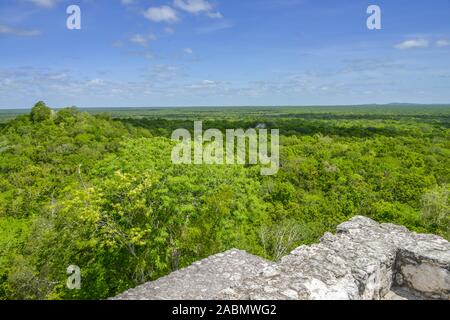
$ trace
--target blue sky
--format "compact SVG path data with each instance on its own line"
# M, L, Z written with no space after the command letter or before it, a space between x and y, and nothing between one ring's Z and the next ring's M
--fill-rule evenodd
M404 102L425 103L450 103L450 0L345 1L337 0L39 0L1 0L0 5L0 108L28 108L40 99L55 107L74 105L81 107L221 106L226 105L320 105ZM368 5L379 5L382 13L382 30L369 30L366 25ZM70 4L81 7L81 30L68 30L66 9Z

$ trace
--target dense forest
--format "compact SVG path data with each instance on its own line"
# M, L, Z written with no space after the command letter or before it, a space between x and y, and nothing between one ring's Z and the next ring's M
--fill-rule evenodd
M439 234L450 241L450 107L375 106L312 108L241 108L118 110L93 110L89 113L75 108L52 110L41 101L28 113L9 118L0 125L0 299L88 299L107 298L144 282L157 278L205 257L235 247L275 261L299 245L317 242L326 230L333 232L338 224L356 215L365 215L378 221L400 224L418 232ZM193 129L193 120L203 120L207 129L253 128L262 123L281 132L281 168L276 176L261 176L259 165L173 165L170 153L175 143L170 138L172 131L179 128ZM82 281L81 290L68 290L66 269L70 264L81 267Z

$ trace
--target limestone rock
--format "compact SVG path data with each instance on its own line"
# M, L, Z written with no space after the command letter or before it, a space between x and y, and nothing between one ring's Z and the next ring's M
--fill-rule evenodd
M232 286L238 286L242 281L243 277L259 274L263 269L268 268L274 263L249 254L244 251L234 249L226 252L218 254L198 262L187 268L175 272L158 280L144 284L134 289L129 290L113 299L128 300L201 300L214 298L220 291L229 294L233 294Z
M128 291L113 299L180 299L199 300L206 299L297 300L314 300L331 299L336 300L371 299L410 299L415 298L450 299L450 243L440 237L409 232L406 228L390 224L379 224L369 218L358 216L338 226L336 235L326 233L319 244L299 247L276 263L270 262L263 259L235 249L213 256L158 280Z

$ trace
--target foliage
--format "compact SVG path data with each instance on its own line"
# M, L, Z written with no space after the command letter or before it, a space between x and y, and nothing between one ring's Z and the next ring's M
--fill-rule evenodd
M422 208L421 212L423 217L428 224L428 228L433 229L437 232L441 232L448 240L450 237L450 206L449 199L450 189L449 185L444 185L442 186L437 186L430 190L425 193L422 198Z
M379 110L369 107L306 109L289 108L285 109L164 109L113 111L112 116L100 110L92 115L71 107L52 112L44 103L38 103L29 114L20 115L0 127L0 299L84 299L107 298L134 286L161 276L215 253L236 247L275 261L299 245L316 242L327 231L334 231L336 225L356 215L366 215L378 221L401 224L415 231L434 233L450 239L449 224L449 109L443 107L427 110L403 107ZM184 128L192 130L192 120L205 120L204 129L252 128L261 123L282 130L281 169L276 176L262 177L258 166L173 165L170 158L174 143L168 139L173 129ZM80 265L82 274L81 290L68 290L66 268L70 265Z
M30 114L30 118L32 122L36 123L45 121L50 120L50 119L52 115L52 111L44 102L40 101L41 102L36 103L34 107L32 109Z

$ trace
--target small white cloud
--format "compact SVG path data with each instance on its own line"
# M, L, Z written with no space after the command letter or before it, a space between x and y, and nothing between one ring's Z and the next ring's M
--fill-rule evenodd
M208 17L212 18L217 19L223 18L223 15L219 12L213 12L214 7L209 1L205 0L174 0L174 7L192 14L200 14L205 13Z
M207 16L213 19L222 19L223 17L223 15L219 12L211 12L207 13Z
M178 21L179 20L177 14L175 10L168 6L162 6L160 7L154 7L147 9L144 13L144 17L154 22L159 22L174 23Z
M197 33L200 34L210 34L219 31L231 28L234 26L232 23L225 21L220 21L222 22L214 23L214 24L197 29Z
M143 55L144 58L147 59L151 60L154 59L154 54L150 52L145 52Z
M48 79L51 80L63 80L68 78L68 75L65 73L55 73L51 74L48 74Z
M0 34L6 34L18 36L29 37L33 37L41 35L41 32L38 30L26 30L18 29L10 27L4 25L0 25Z
M154 81L159 81L168 82L172 81L177 80L184 75L181 69L178 67L174 65L170 65L160 64L161 65L156 65L151 67L149 71L148 77Z
M191 89L195 89L199 90L202 89L206 89L217 88L220 84L221 83L211 80L202 80L201 82L193 84L187 85L186 88Z
M112 46L116 48L119 48L124 46L124 43L121 41L116 41L112 43Z
M175 7L188 12L196 14L198 13L205 12L209 12L212 10L212 6L208 1L204 0L174 0L174 5Z
M87 82L88 87L89 86L101 86L105 85L105 81L101 79L93 79Z
M136 34L131 37L130 41L136 44L146 47L148 46L150 41L156 40L156 36L152 34L146 35Z
M154 59L154 54L152 52L148 51L130 51L126 53L131 56L140 57L150 60Z
M210 86L216 86L217 84L217 82L212 80L204 80L203 79L202 84Z
M445 40L444 39L436 41L436 46L440 48L450 46L450 42L449 40Z
M400 49L408 49L421 48L425 48L429 46L429 41L425 39L410 39L412 40L407 40L396 45L395 44L395 48Z
M121 3L125 5L130 5L135 3L135 0L121 0Z
M37 6L47 8L51 8L55 6L58 1L59 0L27 0Z
M193 50L190 48L185 48L183 51L187 54L193 54Z
M174 29L170 27L166 27L165 29L164 27L164 32L168 34L172 34L176 31Z

